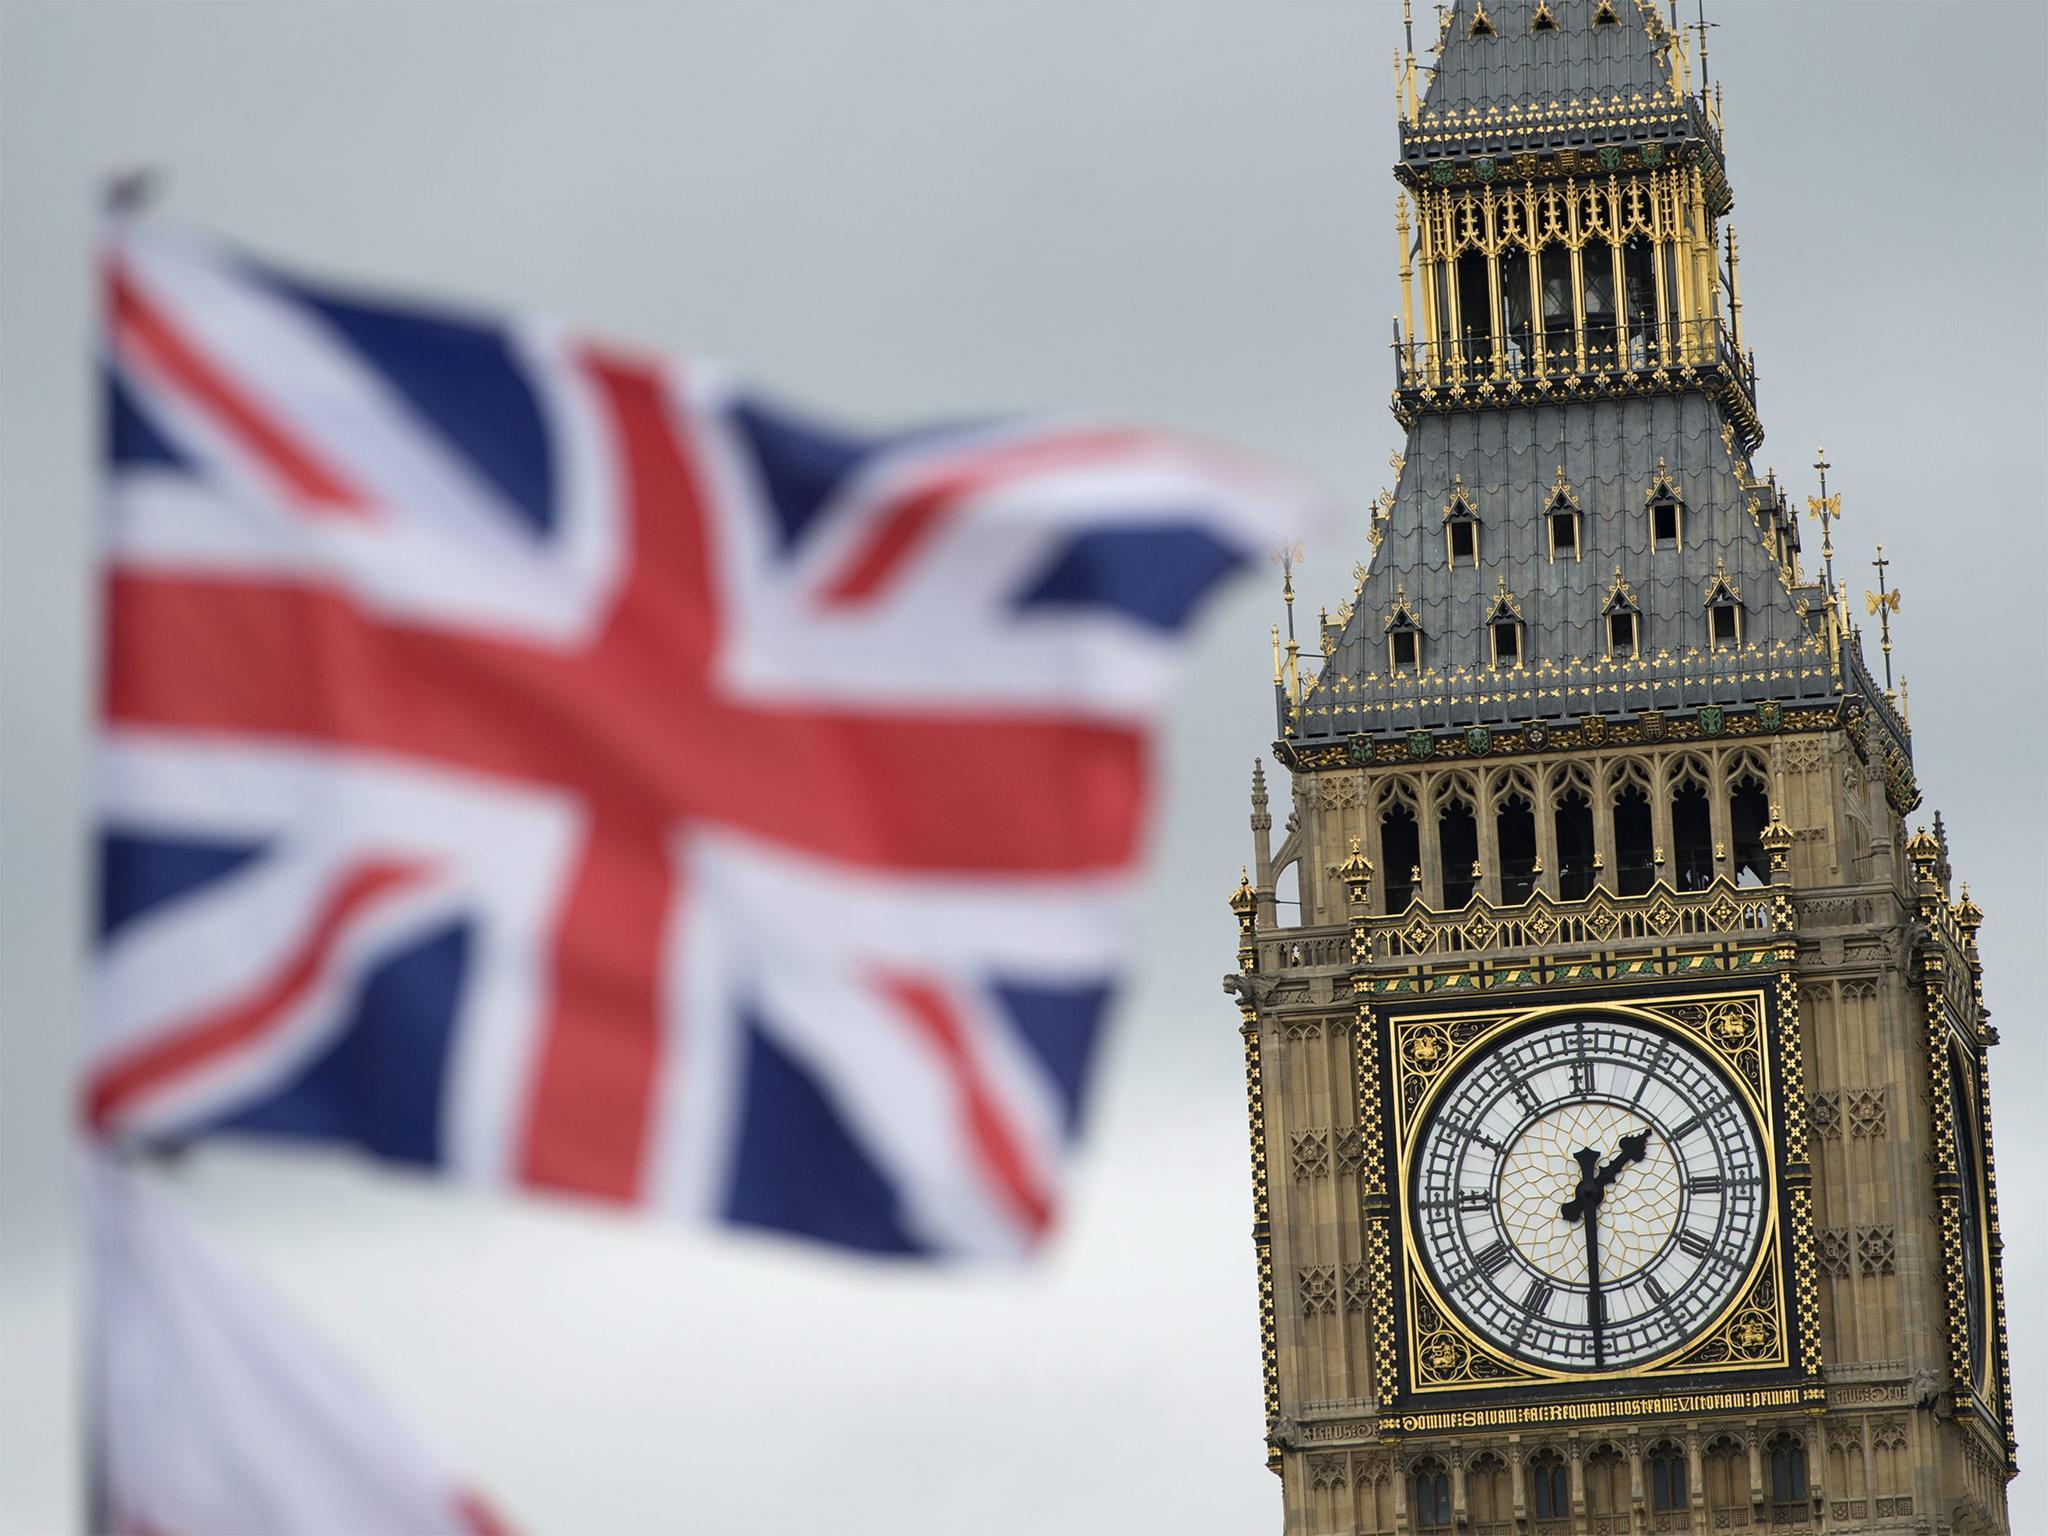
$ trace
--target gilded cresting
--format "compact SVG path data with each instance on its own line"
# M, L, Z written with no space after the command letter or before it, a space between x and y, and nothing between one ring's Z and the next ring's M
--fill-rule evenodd
M2003 1532L2013 1453L1977 906L1953 890L1944 831L1906 828L1921 801L1902 693L1873 679L1833 558L1845 501L1816 462L1821 569L1804 570L1794 498L1751 459L1762 439L1756 365L1743 337L1718 93L1706 92L1699 36L1633 0L1463 0L1443 11L1434 55L1400 60L1399 273L1392 407L1407 438L1363 531L1367 558L1306 647L1275 639L1276 759L1291 777L1291 810L1276 842L1263 763L1253 770L1253 862L1233 893L1250 1133L1267 1446L1292 1532L1490 1536L1753 1529ZM1754 1127L1764 1220L1724 1282L1624 1370L1601 1364L1610 1306L1652 1308L1672 1243L1711 1254L1725 1176L1690 1123L1665 1126L1675 1214L1634 1232L1626 1263L1513 1292L1593 1354L1531 1356L1468 1288L1515 1272L1506 1242L1483 1247L1477 1271L1439 1276L1418 1245L1419 1200L1451 1201L1482 1244L1498 1183L1423 1191L1423 1142L1465 1147L1460 1168L1544 1169L1523 1144L1542 1114L1600 1111L1612 1141L1655 1073L1531 1082L1528 1112L1477 1125L1448 1118L1456 1087L1521 1041L1581 1028L1691 1049ZM1588 1152L1618 1200L1636 1171L1615 1142ZM1557 1169L1558 1221L1598 1222L1599 1199L1568 1218L1577 1168ZM1543 1251L1567 1269L1583 1223Z

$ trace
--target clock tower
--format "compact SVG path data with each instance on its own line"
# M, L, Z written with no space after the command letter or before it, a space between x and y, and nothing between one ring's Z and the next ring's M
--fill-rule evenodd
M1274 634L1279 759L1293 807L1276 838L1263 764L1253 770L1253 860L1232 898L1249 1107L1269 1466L1281 1475L1287 1531L1372 1536L1807 1530L2004 1533L2013 1448L1977 935L1983 915L1953 880L1939 815L1921 828L1909 722L1889 676L1891 591L1861 594L1882 629L1885 679L1874 676L1833 549L1842 504L1819 457L1806 542L1794 496L1752 463L1763 434L1741 308L1717 96L1704 90L1691 40L1644 0L1463 0L1443 9L1433 64L1403 69L1397 207L1402 302L1392 405L1408 440L1372 510L1351 597L1299 633Z

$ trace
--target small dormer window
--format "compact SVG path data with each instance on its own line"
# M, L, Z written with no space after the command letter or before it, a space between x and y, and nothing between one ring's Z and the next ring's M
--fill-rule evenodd
M1545 509L1545 520L1550 558L1554 562L1560 559L1578 560L1582 555L1581 536L1581 508L1559 465L1551 497Z
M1449 559L1450 565L1455 569L1462 561L1477 565L1477 526L1473 520L1466 519L1447 524Z
M1633 658L1641 653L1642 637L1640 609L1633 593L1623 576L1621 568L1617 565L1602 613L1606 623L1609 656L1616 659Z
M1420 647L1422 631L1406 599L1404 586L1397 584L1394 604L1387 614L1384 626L1387 637L1389 670L1394 673L1420 671Z
M1652 552L1681 549L1683 538L1683 505L1665 460L1659 457L1653 478L1644 498L1648 512Z
M1711 642L1714 648L1733 647L1739 643L1739 608L1731 601L1721 601L1710 605Z
M1562 558L1576 560L1579 556L1578 525L1577 515L1573 511L1553 509L1549 515L1550 543L1550 553L1553 561Z
M1741 644L1741 593L1728 578L1723 563L1717 559L1715 575L1707 584L1705 595L1710 645L1713 649L1734 648Z
M1454 478L1453 495L1443 514L1448 564L1454 570L1461 564L1478 565L1479 521L1471 501L1465 492L1460 477Z
M1531 33L1553 32L1558 29L1558 24L1546 1L1542 0L1532 18Z
M1496 30L1485 10L1483 0L1476 9L1468 30L1468 37L1489 37L1497 35Z
M1522 613L1515 598L1508 590L1503 575L1495 598L1487 615L1487 622L1492 665L1499 667L1517 667L1523 664L1524 657Z
M1596 27L1603 26L1619 25L1619 18L1610 0L1602 0L1594 16L1593 23Z

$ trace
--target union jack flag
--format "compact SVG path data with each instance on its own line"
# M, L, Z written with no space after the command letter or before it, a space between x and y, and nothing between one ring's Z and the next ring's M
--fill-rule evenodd
M85 1116L115 1141L174 1142L221 1131L332 1139L490 1184L564 1190L889 1252L1016 1254L1046 1229L1130 917L1146 807L1148 738L1191 612L1217 581L1312 512L1293 485L1202 446L1145 432L1027 422L858 439L808 425L705 368L630 354L545 327L408 308L333 292L155 227L125 224L107 240L109 410L102 907Z

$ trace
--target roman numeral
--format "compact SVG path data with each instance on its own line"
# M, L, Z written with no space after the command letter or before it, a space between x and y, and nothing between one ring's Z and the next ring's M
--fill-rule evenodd
M1736 1258L1690 1228L1683 1228L1678 1235L1678 1245L1682 1250L1696 1258L1712 1264L1725 1271L1734 1271L1741 1266Z
M1647 1065L1642 1068L1643 1077L1631 1101L1632 1106L1639 1105L1650 1084L1659 1078L1671 1058L1670 1047L1660 1044L1655 1055Z
M1544 1314L1554 1293L1554 1286L1548 1281L1540 1278L1532 1282L1522 1301L1523 1308L1532 1316L1540 1316Z
M1690 1187L1695 1193L1720 1193L1724 1188L1724 1177L1716 1174L1702 1176L1691 1180Z
M1506 1242L1498 1241L1475 1256L1475 1265L1478 1273L1489 1278L1503 1268L1509 1262L1510 1254Z
M1503 1143L1474 1126L1453 1120L1445 1120L1445 1128L1449 1133L1476 1141L1498 1152L1504 1153L1507 1149Z
M1701 1127L1701 1116L1695 1116L1669 1132L1669 1139L1674 1142L1681 1140Z
M1457 1209L1461 1211L1483 1211L1489 1209L1492 1204L1491 1194L1485 1190L1468 1191L1459 1192L1456 1203Z
M1661 1305L1667 1301L1668 1297L1666 1292L1654 1276L1644 1276L1644 1284L1655 1302Z

